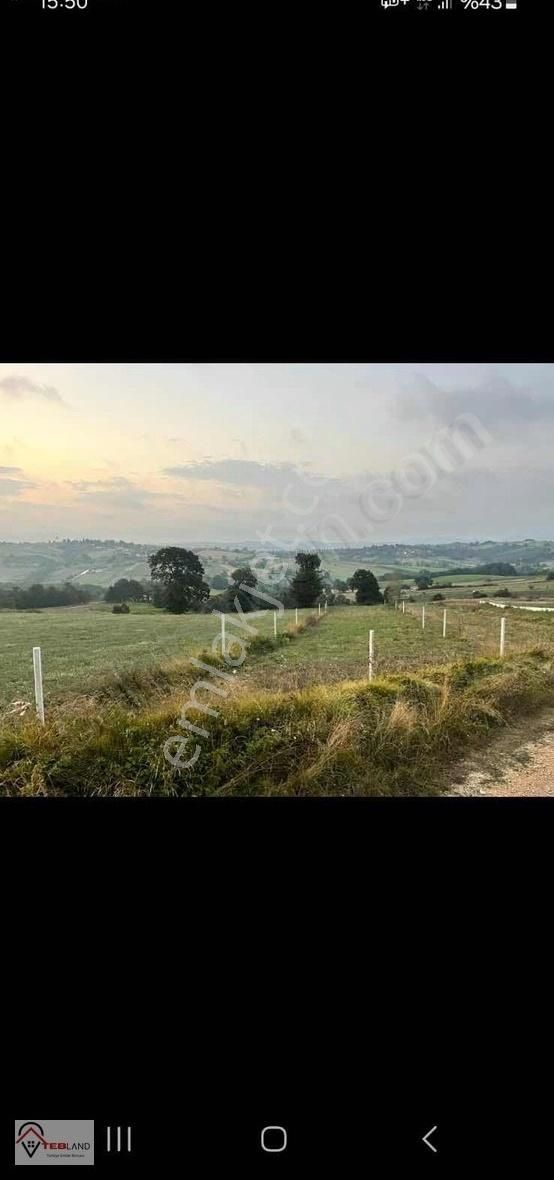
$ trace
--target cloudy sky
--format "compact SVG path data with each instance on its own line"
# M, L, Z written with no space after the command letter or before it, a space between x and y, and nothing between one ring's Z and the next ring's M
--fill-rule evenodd
M2 363L0 369L0 540L41 540L64 536L113 537L148 542L255 541L296 545L302 539L343 545L390 541L443 541L457 539L554 538L552 444L554 436L554 365L405 364L397 365L276 364L84 365Z

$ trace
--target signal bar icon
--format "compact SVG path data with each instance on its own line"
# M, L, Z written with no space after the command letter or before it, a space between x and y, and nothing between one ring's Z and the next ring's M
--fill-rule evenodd
M452 0L441 0L438 6L439 10L451 10L453 6Z

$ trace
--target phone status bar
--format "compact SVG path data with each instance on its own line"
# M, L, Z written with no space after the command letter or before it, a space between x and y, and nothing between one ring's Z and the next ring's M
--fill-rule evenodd
M518 10L519 0L378 0L382 9L396 8L408 10L427 11L489 11Z

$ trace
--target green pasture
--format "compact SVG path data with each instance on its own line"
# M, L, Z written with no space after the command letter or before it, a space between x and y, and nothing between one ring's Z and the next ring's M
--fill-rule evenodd
M208 614L167 615L146 604L134 605L129 616L114 615L105 604L47 609L37 612L0 611L0 708L15 700L33 700L32 647L41 646L46 704L90 691L108 675L182 659L210 646L220 630L219 620ZM246 661L238 675L237 686L282 690L363 677L367 674L368 631L374 629L376 674L415 670L426 665L498 653L501 610L471 602L447 602L447 636L442 638L443 604L426 602L426 628L421 627L421 601L405 605L405 613L387 606L365 607L330 607L318 628L309 629L298 637L298 642ZM554 643L554 615L507 609L507 650L514 651ZM259 635L273 635L273 611L269 611L252 621ZM286 611L278 629L294 621L294 611ZM300 621L315 611L300 610Z
M146 604L133 605L129 615L114 615L104 603L87 606L51 608L36 612L0 611L0 708L15 700L33 700L33 674L32 651L34 646L41 646L45 697L46 703L87 692L97 682L109 674L183 658L211 645L220 630L219 619L209 614L168 615ZM273 611L268 611L254 621L259 635L273 635ZM285 612L285 623L294 622L294 610ZM315 612L299 610L299 618Z
M513 653L540 646L554 645L554 615L496 608L468 602L455 605L425 603L425 630L421 625L421 605L406 603L405 612L387 606L330 608L320 627L305 633L299 642L261 657L250 668L246 662L241 676L252 690L255 684L275 691L366 677L368 671L368 630L374 629L374 675L383 675L405 671L413 672L423 667L481 656L497 656L499 648L501 614L506 614L506 651ZM443 611L447 608L447 635L442 637Z

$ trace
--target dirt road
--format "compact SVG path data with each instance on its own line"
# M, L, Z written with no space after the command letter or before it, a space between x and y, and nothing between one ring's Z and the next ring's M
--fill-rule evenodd
M527 719L504 730L489 742L485 750L480 750L456 766L449 794L459 796L486 796L501 797L554 796L554 710L548 710L535 719Z

